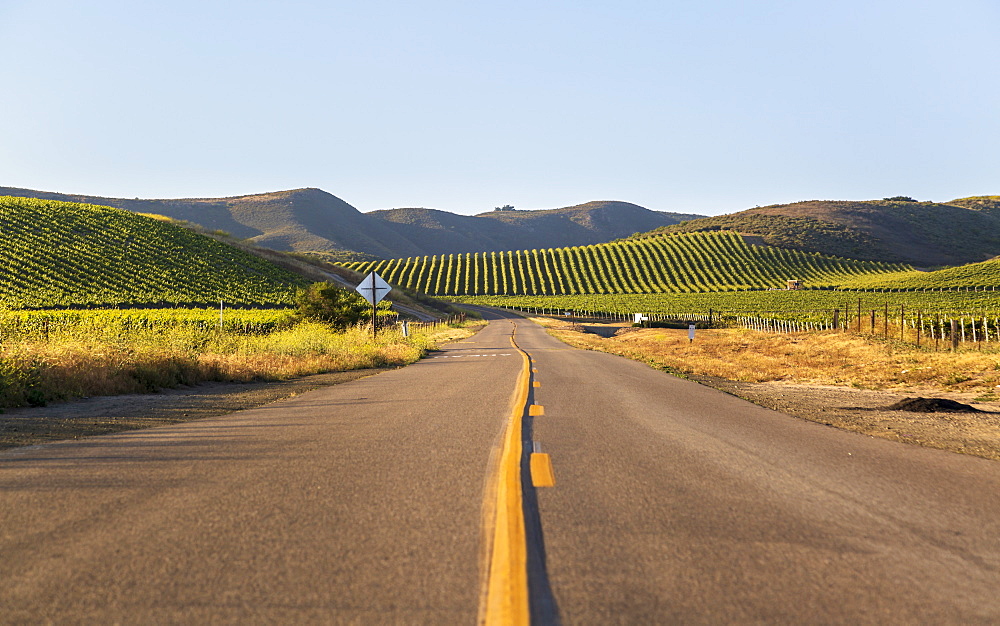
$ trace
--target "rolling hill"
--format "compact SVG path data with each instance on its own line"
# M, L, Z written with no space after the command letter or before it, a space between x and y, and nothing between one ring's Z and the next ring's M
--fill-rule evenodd
M0 197L0 253L6 270L0 274L0 306L7 308L34 308L58 306L106 306L148 304L218 304L220 298L230 304L259 305L292 304L297 287L307 284L303 278L260 258L184 228L124 210L101 206L24 198Z
M568 248L428 256L346 264L350 269L362 273L376 271L391 284L442 296L603 294L710 292L785 288L788 279L803 280L807 288L832 288L859 276L912 269L906 266L839 258L766 246L748 245L743 238L730 232L682 234Z
M141 213L158 214L193 223L210 230L220 230L270 249L319 253L329 259L380 258L466 252L510 250L533 246L570 246L607 241L698 216L653 211L624 202L597 202L555 210L490 212L475 216L463 216L430 209L395 209L365 213L327 192L312 188L224 198L192 199L127 199L63 194L0 186L0 195L26 197L104 205Z
M995 291L1000 284L1000 259L993 259L986 261L929 272L911 271L874 275L861 276L846 282L841 286L845 289L885 289L918 291L929 290L969 289L975 291Z
M665 227L637 236L641 238L660 234L730 230L760 236L767 245L860 259L907 263L922 267L957 265L981 261L1000 254L1000 197L975 197L940 203L897 200L853 201L810 201L761 207L727 215L703 218Z

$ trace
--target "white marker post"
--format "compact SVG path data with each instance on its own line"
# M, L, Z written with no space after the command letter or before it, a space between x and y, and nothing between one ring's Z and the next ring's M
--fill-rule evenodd
M356 291L362 295L372 306L372 320L373 338L377 332L376 323L376 318L377 304L392 290L391 286L387 283L375 272L371 272L356 288Z
M694 322L689 322L688 329L688 333L689 343L692 343L695 337L695 332L696 326Z

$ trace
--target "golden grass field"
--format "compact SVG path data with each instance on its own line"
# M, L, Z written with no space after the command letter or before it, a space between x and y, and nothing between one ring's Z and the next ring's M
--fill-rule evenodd
M473 323L463 327L445 326L416 331L406 338L396 329L383 330L373 340L370 330L361 327L338 333L319 323L301 322L287 329L264 335L212 332L180 327L157 332L139 333L117 340L71 336L43 341L6 341L0 344L0 407L37 406L72 398L145 392L208 381L241 382L288 379L318 373L401 366L417 361L427 350L441 343L472 334L477 328Z
M834 331L780 334L738 329L697 330L694 342L689 342L687 329L630 329L608 339L583 331L581 326L547 318L536 318L551 334L573 346L621 355L692 379L766 407L807 420L892 441L931 447L1000 461L1000 404L997 392L1000 381L1000 351L967 349L955 353L937 352L868 336ZM896 401L911 397L945 398L973 405L982 412L944 412L922 413L889 409Z
M572 331L565 322L544 318L533 318L556 336L574 346L608 352L639 360L680 373L710 376L745 382L793 381L802 383L849 386L861 389L894 389L914 387L993 394L1000 383L1000 352L965 349L955 353L934 351L863 335L839 332L767 333L741 329L698 329L694 342L689 342L686 329L633 329L605 339L593 334Z

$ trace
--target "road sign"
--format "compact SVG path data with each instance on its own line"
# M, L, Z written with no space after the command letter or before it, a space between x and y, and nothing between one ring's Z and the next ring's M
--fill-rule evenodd
M362 295L373 307L386 296L391 290L391 286L387 283L375 272L372 272L356 287L356 291Z

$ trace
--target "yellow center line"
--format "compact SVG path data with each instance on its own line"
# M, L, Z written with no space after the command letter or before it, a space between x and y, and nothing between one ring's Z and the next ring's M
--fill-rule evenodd
M530 615L527 570L527 551L522 496L522 486L520 466L522 455L522 417L529 398L531 367L530 357L515 343L516 323L510 339L511 344L522 355L523 365L516 388L511 414L503 438L504 442L498 469L495 516L484 610L482 614L484 624L522 625L530 623Z

